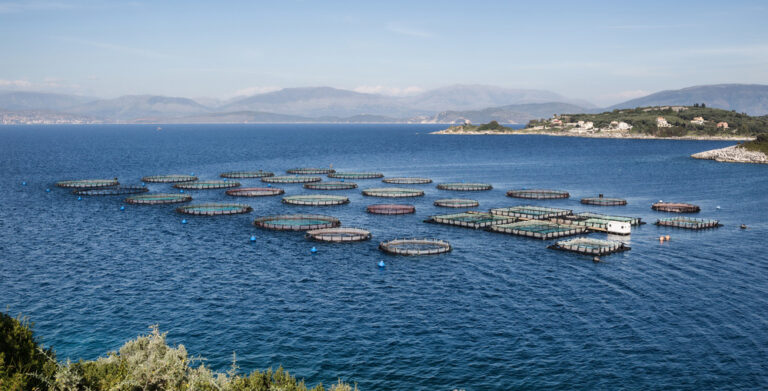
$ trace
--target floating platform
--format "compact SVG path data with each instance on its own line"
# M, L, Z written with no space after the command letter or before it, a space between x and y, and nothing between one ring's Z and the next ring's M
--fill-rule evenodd
M255 219L253 223L255 226L266 229L289 231L303 231L339 227L341 224L338 219L330 216L309 214L294 214L290 215L278 215L262 217Z
M376 188L366 189L362 191L362 194L366 196L379 197L392 198L396 198L415 197L424 196L424 191L416 189L400 188L393 187L391 188Z
M439 215L432 216L425 222L458 226L476 229L485 228L489 227L493 225L513 223L520 220L514 217L494 215L490 213L474 212L466 212L462 213Z
M616 241L587 238L577 238L558 242L552 245L547 248L565 251L574 252L585 255L598 256L606 255L618 252L627 251L632 249L621 242Z
M621 216L587 212L582 212L574 215L580 218L592 218L613 221L626 222L633 226L637 226L645 224L640 217L635 217Z
M673 217L671 218L665 218L657 220L656 225L696 230L720 227L719 220L697 218L681 217Z
M73 194L78 195L96 196L109 195L117 195L136 194L148 192L148 187L143 186L134 185L136 186L121 186L102 188L94 188L73 190Z
M700 207L693 204L682 203L660 202L655 203L650 207L654 210L665 212L680 213L695 213L700 212Z
M153 194L143 194L129 197L125 199L126 203L137 205L154 205L167 204L182 203L191 201L192 197L186 194L170 193L155 193Z
M247 187L245 188L239 188L227 190L226 193L227 195L239 197L252 197L273 196L277 195L284 194L284 190L279 188L267 187Z
M570 194L566 191L555 190L541 189L521 189L517 190L509 190L506 194L507 196L515 198L534 199L562 199L569 198Z
M498 225L490 225L489 230L496 232L511 234L545 240L581 234L585 233L587 229L583 226L579 226L555 223L550 221L530 220Z
M601 195L597 197L592 197L582 198L581 201L582 204L598 206L622 206L627 205L627 201L625 199L617 198L612 198L604 197Z
M172 175L164 175L146 176L142 178L142 182L159 183L176 183L197 181L198 177L190 175L170 174Z
M410 214L415 213L415 206L411 205L403 204L376 204L367 206L366 211L373 214L391 215L395 215Z
M219 175L224 178L237 179L261 178L274 176L275 173L261 170L254 171L238 171L226 172Z
M387 253L397 255L415 256L420 255L433 255L445 253L452 251L452 247L448 242L437 239L396 239L379 243L379 249Z
M350 182L319 182L307 183L302 186L307 189L318 190L346 190L353 189L358 187L356 183Z
M335 173L335 170L330 168L304 167L306 168L295 168L285 171L289 174L310 175L324 175L328 174Z
M209 190L240 187L240 183L236 181L222 180L209 180L207 181L200 181L177 183L173 185L174 188L188 190Z
M55 185L62 188L83 189L93 189L110 187L119 185L118 179L86 179L82 180L69 180L56 182Z
M382 182L390 184L427 184L432 183L432 179L428 178L416 177L394 177L382 179Z
M611 234L626 235L631 234L631 224L626 221L619 221L593 217L588 217L571 215L549 219L550 221L561 224L566 224L579 226L583 226L591 231L606 232Z
M516 217L525 220L541 220L566 216L572 214L572 211L567 209L554 208L535 206L516 206L512 207L498 208L491 209L491 213L497 215Z
M319 241L340 243L347 242L353 242L370 240L372 236L370 232L366 230L358 228L343 228L339 227L337 228L327 228L307 231L305 237L308 239Z
M304 183L319 182L323 179L318 176L291 175L289 176L279 176L265 177L261 178L262 182L269 183L276 183L291 184Z
M175 210L179 213L200 216L211 216L228 215L249 213L253 210L251 206L244 204L222 203L206 203L204 204L188 205L179 207Z
M453 198L451 199L440 199L433 202L434 206L453 208L471 208L479 206L479 202L475 200L469 199L461 199Z
M332 178L343 179L351 179L355 180L362 179L369 179L382 178L384 177L383 173L373 172L337 172L328 174L328 177Z
M286 204L308 206L329 206L346 204L350 202L348 198L349 197L332 195L296 195L292 196L288 196L283 198L282 202Z
M472 183L457 182L453 183L441 183L437 185L437 188L441 190L456 191L483 191L492 190L493 188L492 184L482 183Z

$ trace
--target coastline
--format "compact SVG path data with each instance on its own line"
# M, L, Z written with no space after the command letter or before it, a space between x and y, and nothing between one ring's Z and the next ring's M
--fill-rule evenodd
M671 137L662 137L647 135L620 133L616 132L615 134L607 133L590 133L550 132L517 130L513 131L496 131L492 130L480 131L456 131L448 129L428 133L430 134L445 135L540 135L562 137L599 138L624 139L649 139L672 140L689 140L712 141L750 141L755 138L749 137L736 137L714 136L693 136Z
M691 158L707 160L713 160L718 162L741 163L764 164L768 164L768 156L762 152L748 150L738 145L728 147L700 152L691 155Z

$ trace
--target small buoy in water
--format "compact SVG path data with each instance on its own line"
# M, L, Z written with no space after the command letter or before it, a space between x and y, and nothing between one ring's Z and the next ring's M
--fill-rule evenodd
M593 262L597 263L601 261L599 256L596 256L592 258Z
M340 181L343 182L346 180L343 178L341 178Z
M143 183L142 181L141 186L145 187L146 185L144 181Z
M23 185L21 186L26 186L27 184L26 180L25 182L24 180L21 184Z
M663 243L665 239L664 236L660 236L659 239L660 243Z
M50 192L51 191L50 188L46 188L45 191L46 192Z
M77 200L79 201L82 200L82 197L78 196Z
M187 224L187 220L185 219L184 219L180 222L183 224Z
M184 189L180 189L179 191L180 193L184 193Z
M194 172L192 172L191 174L190 172L190 176L194 176Z
M666 235L665 238L666 241L669 241L670 239L670 235Z
M311 253L315 253L317 252L317 248L313 246L311 249Z
M250 239L251 243L252 242L256 241L256 237L255 236L251 236Z
M126 210L125 209L125 206L121 206L120 209L122 211Z
M273 186L271 184L267 184L267 187L270 188Z
M747 229L747 226L745 224L741 224L740 228L743 229Z
M716 209L719 210L722 208L718 205L717 207L716 205Z
M378 265L380 268L384 268L385 267L385 263L383 260L379 262Z

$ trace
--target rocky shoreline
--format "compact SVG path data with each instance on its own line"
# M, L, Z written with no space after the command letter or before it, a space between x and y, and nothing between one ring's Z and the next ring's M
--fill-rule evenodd
M698 159L714 160L720 162L751 163L764 164L768 164L768 157L765 153L757 151L750 151L739 145L735 145L729 147L701 152L691 155L691 157Z
M662 137L639 134L633 134L625 132L613 132L587 133L563 132L527 131L523 129L511 131L488 130L478 131L459 130L454 128L450 128L432 132L429 134L448 135L541 135L563 137L600 138L625 139L651 139L674 140L698 140L731 141L749 141L754 139L750 137L705 136Z

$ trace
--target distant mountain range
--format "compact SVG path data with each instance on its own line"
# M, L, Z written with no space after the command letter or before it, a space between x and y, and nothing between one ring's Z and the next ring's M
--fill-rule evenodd
M493 120L503 123L526 123L532 119L549 117L553 114L595 112L605 111L585 101L570 99L546 90L514 89L477 85L456 85L427 91L413 96L398 97L322 87L291 88L239 98L220 104L212 100L205 103L188 98L145 95L130 95L112 99L102 99L70 95L32 92L0 92L0 123L24 123L25 116L67 118L86 119L91 122L118 123L243 123L276 122L334 122L452 123L468 121L475 123L484 123ZM678 90L660 92L612 106L607 109L657 105L690 105L694 103L705 103L709 106L757 115L768 115L768 86L758 85L728 84L692 87Z

